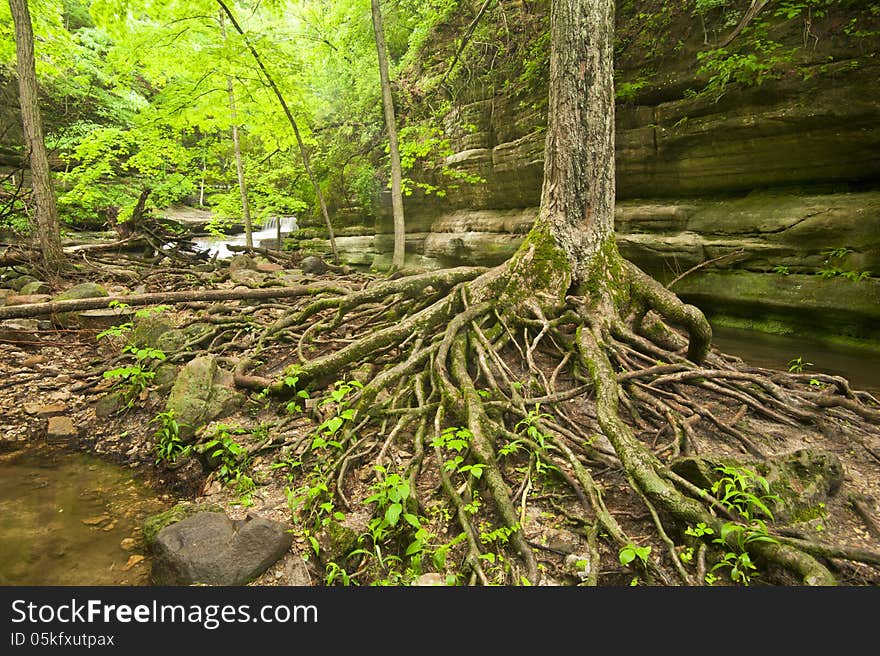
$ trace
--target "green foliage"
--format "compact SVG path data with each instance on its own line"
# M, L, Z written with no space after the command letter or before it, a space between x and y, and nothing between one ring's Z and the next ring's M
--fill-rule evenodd
M789 372L794 373L802 373L805 367L813 366L813 363L805 362L801 356L790 360L789 360L787 364Z
M179 426L174 414L174 410L170 409L159 413L150 422L159 424L155 437L157 441L155 446L156 460L157 464L164 462L173 463L190 452L192 446L184 444L179 435Z
M619 550L619 560L621 564L625 566L628 565L637 559L641 562L642 566L647 566L649 555L651 551L651 546L640 547L632 543L629 543Z
M216 470L217 478L225 484L234 484L237 492L246 500L248 496L255 488L255 482L248 473L249 457L247 450L236 441L233 436L246 433L244 429L225 424L218 424L210 437L198 445L200 451L219 463Z
M446 427L441 433L432 440L431 445L438 448L444 448L457 454L444 462L444 470L451 473L468 474L476 479L481 479L485 465L481 463L473 463L465 464L466 453L470 446L473 438L472 432L465 427Z
M711 487L712 493L724 507L736 512L744 520L741 522L729 521L722 526L720 535L712 541L723 548L723 553L719 561L710 569L710 573L723 569L727 570L732 581L744 585L749 585L757 569L747 549L748 544L756 542L778 542L769 534L764 518L772 520L774 516L767 505L773 501L780 501L779 497L771 493L768 481L754 471L745 467L722 465L714 469L722 475Z
M337 438L341 429L346 423L354 419L355 412L353 408L348 407L350 402L350 396L357 390L363 388L363 384L356 380L347 381L343 379L335 382L328 396L318 403L319 408L333 404L335 408L335 414L324 420L317 428L312 440L311 448L315 450L330 447L341 450L342 444ZM294 386L299 377L287 376L291 379L295 378Z
M757 40L752 44L749 52L741 53L733 52L726 48L718 48L697 53L698 66L697 73L708 77L708 82L702 91L720 98L725 93L728 85L736 83L746 87L759 86L766 80L780 77L784 66L792 61L794 50L783 50L780 44L770 41Z

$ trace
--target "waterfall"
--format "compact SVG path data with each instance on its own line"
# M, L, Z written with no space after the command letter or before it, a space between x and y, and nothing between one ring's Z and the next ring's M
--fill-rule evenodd
M295 216L284 216L280 217L276 216L272 216L267 218L263 226L260 230L261 233L265 233L271 236L277 233L278 225L280 220L282 233L288 233L297 229L297 222Z

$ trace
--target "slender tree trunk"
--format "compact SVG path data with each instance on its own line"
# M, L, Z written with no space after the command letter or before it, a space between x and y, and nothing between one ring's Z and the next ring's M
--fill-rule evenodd
M232 78L228 76L227 83L232 124L232 135L238 182L242 205L242 210L246 239L246 245L248 249L253 249L252 223L249 208L248 197L241 150L237 115Z
M36 208L33 227L37 233L44 266L49 271L55 271L61 266L63 258L57 209L38 102L38 92L35 65L33 30L27 0L8 0L14 25L20 100L23 128L28 151Z
M328 210L319 184L310 164L310 160L307 149L303 141L297 124L289 108L283 95L272 77L268 72L259 54L247 38L232 12L222 0L216 0L232 23L234 28L242 37L252 56L266 79L267 83L272 90L283 110L293 130L305 169L313 186L328 230L328 234L334 262L338 264L339 258L334 233Z
M398 269L403 267L405 258L405 224L402 191L402 174L400 161L397 128L389 72L388 58L381 12L378 0L371 0L372 20L377 50L386 129L388 133L391 170L391 186L394 233L394 246L392 262L393 266Z
M227 75L227 90L229 102L232 136L238 183L242 206L242 216L244 223L246 242L245 246L249 249L253 248L252 228L244 170L241 150L237 110L232 76ZM225 42L227 38L224 17L222 11L220 16L222 36Z
M614 214L615 196L613 54L614 0L553 0L551 8L551 31L553 38L551 45L548 125L545 149L545 169L538 226L547 229L568 258L575 283L589 281L593 260L614 235Z

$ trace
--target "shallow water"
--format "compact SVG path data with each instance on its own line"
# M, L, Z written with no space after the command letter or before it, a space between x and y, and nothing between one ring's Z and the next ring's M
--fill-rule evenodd
M140 532L143 518L166 508L167 504L123 467L105 462L93 456L39 446L4 456L0 463L0 585L148 585L148 562L144 555Z
M877 351L828 343L820 340L794 335L776 335L743 329L713 326L713 344L720 351L738 356L752 365L787 371L790 361L800 357L804 363L811 363L802 370L806 373L816 372L843 376L849 380L853 388L869 391L875 394L880 393L880 344Z

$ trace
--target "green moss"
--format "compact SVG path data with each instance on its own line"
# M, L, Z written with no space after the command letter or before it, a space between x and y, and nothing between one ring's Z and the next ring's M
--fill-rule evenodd
M183 520L191 516L201 512L225 512L222 506L216 504L202 505L189 502L182 502L163 512L151 516L145 520L142 531L144 539L147 545L152 544L159 532L165 527Z
M549 293L558 298L559 302L563 302L569 286L572 275L571 266L565 253L561 250L548 230L536 225L529 233L509 262L508 269L510 276L502 282L503 286L499 291L499 297L507 303L517 305L541 292Z

